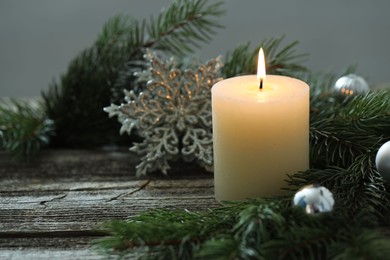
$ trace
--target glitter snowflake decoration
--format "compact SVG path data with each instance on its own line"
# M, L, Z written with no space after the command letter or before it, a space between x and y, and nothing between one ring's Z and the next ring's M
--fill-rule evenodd
M212 59L204 64L193 63L185 70L181 69L174 58L166 59L161 59L156 53L148 51L145 56L149 63L149 68L136 75L139 81L146 81L146 89L138 95L132 91L125 91L125 103L118 105L112 104L104 109L110 117L117 116L121 126L120 133L131 133L133 129L138 130L138 134L145 139L141 142L133 145L129 150L141 154L141 163L136 166L136 175L140 176L155 170L159 170L166 174L170 167L168 162L181 158L187 162L195 161L207 170L212 171L213 160L212 149L211 91L211 87L221 79L220 72L222 65L220 57Z

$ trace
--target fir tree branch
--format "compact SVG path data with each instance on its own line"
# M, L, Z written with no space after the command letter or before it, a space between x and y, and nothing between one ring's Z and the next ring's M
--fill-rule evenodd
M359 155L369 154L373 155L385 141L390 138L390 91L371 92L364 96L357 96L349 100L349 103L339 102L332 97L327 97L327 100L317 100L318 103L312 103L311 108L311 115L310 138L312 156L311 161L314 167L320 167L326 165L337 165L341 167L348 167ZM315 106L319 103L318 107Z
M52 120L45 118L41 108L26 102L12 100L8 101L4 100L0 100L0 150L4 150L17 158L28 158L37 152L42 147L48 144L51 137L54 133L54 123Z
M298 173L290 176L288 182L293 190L308 184L318 184L326 187L330 187L334 195L335 199L338 203L336 204L337 210L340 208L348 208L351 217L363 209L372 214L372 221L384 220L389 212L388 206L390 202L390 194L386 189L384 181L380 174L376 171L373 159L371 155L363 155L356 158L354 163L347 169L336 167L331 167L324 169L312 169L302 173Z
M108 106L110 102L116 102L125 87L130 88L134 85L134 76L122 71L142 69L146 65L142 62L144 49L148 47L163 50L169 53L182 55L192 51L201 43L208 42L216 29L221 27L214 19L224 13L221 2L210 4L205 0L188 0L184 1L174 1L155 18L149 20L137 21L125 16L117 16L107 22L94 45L84 51L69 64L68 71L61 78L59 82L55 82L49 86L48 90L42 93L48 116L57 122L57 134L51 145L65 147L87 147L105 144L113 142L119 142L116 131L119 127L117 122L112 119L108 119L103 111L102 107Z
M349 236L343 242L332 245L330 252L329 257L333 259L386 259L390 254L390 239L387 239L382 236L378 232L366 229L361 230L355 230L349 234Z
M380 255L377 251L386 250L390 240L376 231L368 231L364 226L374 227L370 211L362 209L351 217L348 206L339 208L333 212L314 216L306 214L301 208L284 205L276 198L265 200L254 200L231 203L223 207L203 212L197 212L166 210L161 210L146 212L127 221L120 221L110 222L104 227L112 236L96 241L96 245L105 248L109 254L127 254L131 252L142 253L136 256L142 259L163 259L168 258L181 259L326 259L330 256L349 254L352 249L360 248L368 258ZM355 254L363 255L360 251ZM348 244L347 248L341 247Z
M258 52L261 46L264 49L266 57L267 74L286 75L284 76L294 75L308 71L308 69L300 64L307 58L308 54L297 54L295 49L299 41L294 41L282 47L281 48L284 37L277 38L264 40L255 48L251 50L249 42L239 46L232 51L227 53L225 64L222 70L223 77L230 77L248 74L256 74L257 68L257 64Z
M225 12L221 8L223 2L218 2L208 5L206 0L193 1L189 0L183 1L173 1L164 12L160 13L157 18L151 17L150 21L147 27L148 34L150 39L146 41L143 45L144 48L153 48L162 50L166 50L176 55L183 55L187 53L192 52L194 47L198 48L200 47L199 42L209 42L215 32L215 28L222 28L222 26L216 21L210 18L221 16Z

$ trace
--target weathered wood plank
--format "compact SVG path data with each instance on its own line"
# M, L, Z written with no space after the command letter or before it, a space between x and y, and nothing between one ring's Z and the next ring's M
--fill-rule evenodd
M98 230L103 222L112 219L123 219L149 209L160 208L203 210L219 206L214 199L212 175L193 165L176 163L169 177L156 173L140 178L135 177L134 167L138 162L138 158L128 153L126 148L119 150L90 150L86 151L72 150L48 150L32 161L26 163L12 162L8 156L0 152L0 259L106 259L91 248L91 241L103 235ZM388 234L389 227L382 230Z
M103 234L96 231L103 222L112 219L124 219L145 210L157 208L171 208L195 210L202 210L218 206L214 199L212 175L205 172L197 166L177 163L169 178L157 173L141 178L135 176L134 166L138 163L138 158L129 154L125 148L121 150L102 150L90 151L68 150L49 150L45 151L31 162L23 163L11 161L9 157L0 153L0 258L4 257L8 259L51 259L55 258L68 259L99 259L100 257L96 252L90 249L90 242Z
M41 260L44 259L62 259L83 260L90 260L107 259L107 258L90 249L48 249L44 250L40 249L25 249L9 249L0 251L0 257L3 259L24 260L31 259Z
M62 186L60 191L56 190L39 190L2 192L0 203L0 232L31 231L37 231L48 230L52 231L61 230L88 230L96 228L96 224L109 219L122 219L148 209L172 207L191 209L206 209L217 205L213 196L211 179L202 179L200 180L164 180L158 181L138 180L116 186L109 183L104 186L101 182L98 187L81 190L65 190Z
M135 176L135 166L140 162L138 157L131 153L126 149L77 150L46 150L42 151L31 162L15 161L13 160L3 152L0 152L0 180L17 180L22 182L26 180L39 182L47 180L47 178L54 178L66 182L66 180L91 181L97 181L101 180L105 181L118 180L129 180L140 179ZM172 163L172 168L169 174L169 179L186 179L211 178L212 174L206 172L201 168L194 164L189 164L181 162ZM160 173L150 174L147 178L164 179L164 175Z

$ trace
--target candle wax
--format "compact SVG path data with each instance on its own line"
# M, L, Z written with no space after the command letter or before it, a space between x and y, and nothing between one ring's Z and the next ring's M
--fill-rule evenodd
M213 140L214 150L214 174L215 194L217 200L236 200L248 198L273 196L285 193L281 188L286 187L287 174L305 170L309 168L309 86L302 81L292 78L280 76L267 75L262 89L259 89L259 82L255 75L230 78L219 82L212 87L212 95Z

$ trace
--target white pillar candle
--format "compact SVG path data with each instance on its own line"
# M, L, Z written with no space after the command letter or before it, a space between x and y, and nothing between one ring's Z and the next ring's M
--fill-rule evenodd
M215 196L218 201L227 200L238 200L248 198L273 196L283 194L282 188L286 186L285 180L289 174L308 169L309 165L309 87L306 83L290 77L267 75L263 82L262 89L259 89L259 79L254 75L230 78L216 83L212 89L212 109L213 131Z

